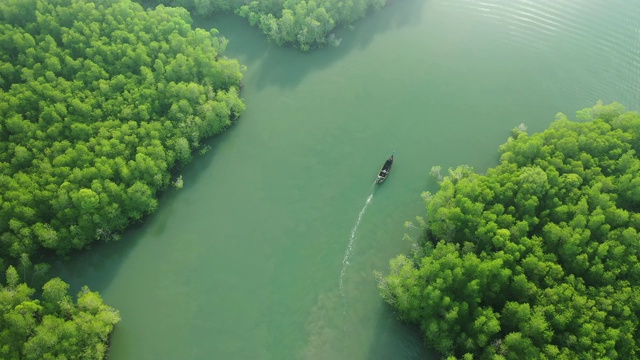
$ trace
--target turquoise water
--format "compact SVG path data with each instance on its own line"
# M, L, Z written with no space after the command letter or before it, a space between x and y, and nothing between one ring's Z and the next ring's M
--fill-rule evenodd
M243 94L248 110L227 133L208 142L213 149L182 170L186 187L163 194L158 212L124 235L120 242L96 246L58 271L76 288L85 283L102 294L108 304L120 309L123 320L112 335L111 359L410 359L438 358L425 348L417 330L400 322L378 296L373 271L386 271L389 258L409 250L403 234L418 235L402 224L425 212L419 193L438 189L429 175L432 166L452 167L465 163L482 172L497 162L497 147L506 140L510 130L524 122L532 132L546 128L559 111L570 114L599 100L619 100L632 110L640 108L640 3L631 1L397 0L341 33L342 45L306 53L269 44L261 34L234 16L195 21L197 26L218 28L230 41L227 53L247 65ZM396 161L391 175L382 186L373 186L374 177L387 156L395 149Z

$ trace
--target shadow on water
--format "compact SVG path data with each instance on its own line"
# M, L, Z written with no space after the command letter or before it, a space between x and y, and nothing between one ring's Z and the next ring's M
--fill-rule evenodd
M93 290L101 291L109 287L127 257L138 244L139 240L149 237L151 231L158 234L163 232L168 221L172 217L176 207L171 205L179 193L171 186L158 196L158 209L152 214L146 216L140 221L129 226L122 234L120 240L107 242L96 242L90 245L87 249L73 253L68 256L69 260L57 260L53 262L52 274L60 277L71 286L71 293L77 292L82 286L87 285ZM207 166L213 162L218 155L218 147L224 143L238 126L238 122L234 124L223 133L203 141L203 146L209 146L210 150L203 155L199 155L197 151L194 153L193 160L183 168L174 171L182 174L189 179L188 186L196 183ZM158 224L150 227L149 223Z
M349 28L341 28L336 31L336 38L342 39L340 45L336 47L328 46L306 52L290 47L282 47L268 40L260 30L249 25L248 21L235 15L223 14L205 18L193 16L193 26L208 29L215 28L230 41L225 54L230 57L237 58L255 74L254 80L259 90L269 86L276 86L284 88L294 88L308 75L314 71L327 67L343 58L355 50L366 48L377 35L396 29L416 25L420 22L426 0L392 0L384 7L377 11L372 11Z
M379 313L375 326L375 337L371 343L367 359L375 360L396 359L440 359L439 354L432 349L428 349L422 337L422 333L417 325L404 323L396 319L396 314L392 312L391 307L385 304Z
M131 251L137 244L139 238L143 237L148 230L142 223L137 223L129 227L122 235L121 239L117 241L93 243L89 248L76 252L70 255L71 260L57 260L53 265L53 274L60 277L71 286L71 294L76 293L82 286L87 285L93 290L101 292L109 286L111 282L115 277L123 261ZM146 221L155 217L155 213L143 219ZM162 196L160 201L163 202L166 196Z
M226 53L231 57L241 57L244 64L250 67L254 66L255 82L259 88L273 85L287 88L294 87L307 75L316 70L326 67L339 60L354 50L366 48L378 34L417 23L425 0L393 0L380 10L369 14L354 25L353 29L341 29L336 32L342 43L337 47L326 47L305 53L291 47L281 47L271 42L256 28L251 27L246 20L234 15L220 15L205 19L194 16L194 26L205 28L216 27L222 35L231 40ZM111 242L96 242L87 249L70 254L70 260L58 260L53 263L52 273L69 283L73 293L83 285L87 285L94 290L101 291L109 287L127 256L133 251L141 239L149 236L150 231L161 232L168 218L172 216L171 204L176 198L176 191L170 188L159 196L159 206L163 210L147 216L124 231L120 240ZM192 162L179 171L184 175L189 177L189 184L197 183L202 173L218 155L218 148L240 124L236 123L224 133L202 142L212 148L204 156L194 155ZM141 2L144 8L155 6L147 2ZM148 223L157 223L155 227L148 226Z

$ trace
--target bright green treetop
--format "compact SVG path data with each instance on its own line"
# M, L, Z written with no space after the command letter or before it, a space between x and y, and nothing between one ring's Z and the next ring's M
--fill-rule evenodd
M640 116L615 103L610 105L599 104L578 113L579 122L573 122L561 113L547 131L532 135L518 129L500 149L501 163L481 176L466 168L453 169L443 180L436 195L426 194L427 212L424 222L425 236L413 258L400 256L391 261L391 273L379 279L382 296L398 310L401 318L419 324L429 344L447 356L501 359L569 359L580 358L603 359L629 359L638 357L640 298L640 176Z
M198 15L209 15L215 12L234 12L247 19L251 25L259 27L267 37L279 45L288 44L299 48L304 51L328 44L338 44L339 42L332 33L336 27L349 25L366 15L367 11L380 8L386 4L386 0L271 0L163 0L157 1L168 5L181 6L194 10Z
M8 360L19 359L104 359L106 355L108 339L114 325L120 321L119 313L111 307L104 305L101 296L85 287L79 293L75 303L68 294L69 285L58 278L51 279L42 287L42 300L32 299L34 290L19 281L18 271L11 265L6 272L6 284L0 283L0 358Z
M153 211L157 205L156 194L170 183L170 169L190 161L192 150L199 147L201 140L225 129L245 108L238 94L243 70L237 62L221 55L227 42L214 31L192 30L187 10L161 7L146 12L139 4L126 0L5 0L0 3L0 146L0 254L17 258L23 253L32 254L39 248L52 249L59 253L82 248L95 239L111 239L128 224Z

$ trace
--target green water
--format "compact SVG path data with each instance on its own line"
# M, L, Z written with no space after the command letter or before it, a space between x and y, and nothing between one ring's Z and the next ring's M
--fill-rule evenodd
M158 211L140 226L126 233L120 242L97 246L58 271L76 288L85 283L102 294L108 304L120 309L123 319L112 336L111 359L433 359L416 330L399 322L377 294L373 270L386 271L389 258L408 250L410 244L402 239L404 233L416 234L402 223L424 213L420 192L438 189L428 174L432 166L450 167L468 163L480 172L497 163L497 146L504 142L511 129L524 122L532 132L544 130L559 111L570 114L599 100L621 100L629 109L640 109L640 2L621 0L598 1L450 0L397 0L342 33L342 45L305 54L267 43L264 37L235 16L196 22L201 28L215 26L231 41L226 54L248 65L243 94L248 109L240 121L225 134L208 142L212 150L182 170L186 187L163 194ZM377 188L372 185L376 173L387 156L395 150L396 162L388 180Z

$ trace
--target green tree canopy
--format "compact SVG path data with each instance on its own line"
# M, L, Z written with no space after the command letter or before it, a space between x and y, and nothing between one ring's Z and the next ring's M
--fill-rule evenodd
M383 297L397 309L401 318L419 324L429 344L446 356L461 357L511 359L635 358L639 357L640 271L640 202L638 176L640 168L640 114L626 111L618 103L599 105L577 112L581 122L570 121L563 113L542 133L531 135L519 130L500 148L500 164L483 175L475 174L467 168L454 169L442 181L436 194L426 194L427 213L424 219L424 235L413 258L401 255L390 262L391 273L384 277L379 274L379 284Z
M193 150L199 147L201 140L224 130L245 110L239 94L243 68L238 62L222 55L227 42L216 31L192 30L189 14L183 9L160 6L147 12L138 4L128 0L7 0L0 2L0 146L0 254L15 258L45 248L63 254L73 249L79 249L97 239L111 239L129 224L154 210L157 205L156 194L170 184L170 170L189 161Z
M304 51L331 43L340 43L334 37L332 32L336 27L349 25L361 18L371 9L378 9L386 4L386 0L350 0L346 1L338 0L228 0L161 0L157 2L175 6L182 6L195 11L197 14L206 16L216 12L234 12L247 19L251 25L259 27L268 38L280 45L289 44L297 47Z
M85 287L78 294L75 304L68 294L69 285L58 278L51 279L43 287L43 300L31 299L34 291L25 284L17 281L17 270L11 266L6 273L6 284L0 283L0 358L8 360L17 359L105 359L109 336L115 324L120 321L119 312L103 304L102 297Z

